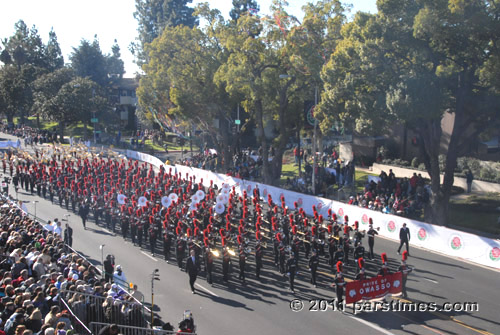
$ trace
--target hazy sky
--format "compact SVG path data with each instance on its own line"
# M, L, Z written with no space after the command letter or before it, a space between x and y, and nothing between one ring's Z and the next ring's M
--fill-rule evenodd
M65 61L70 61L68 56L80 43L81 39L93 40L95 34L98 38L103 53L110 53L112 44L116 38L121 49L122 58L125 63L126 77L132 77L138 69L133 62L133 57L129 50L129 45L136 37L137 22L132 15L135 10L135 0L88 0L84 1L66 0L11 0L2 2L2 9L0 13L0 36L2 40L12 35L14 31L14 24L21 19L31 28L34 24L45 44L48 39L48 34L52 26L56 33ZM351 0L346 3L353 3L353 12L360 10L371 12L376 12L375 0ZM304 4L312 1L302 0L289 0L289 13L301 19L303 15L301 8ZM216 7L227 17L232 5L232 0L220 0L218 1L208 1L212 7ZM262 13L267 13L271 1L258 0ZM204 1L194 0L195 4Z

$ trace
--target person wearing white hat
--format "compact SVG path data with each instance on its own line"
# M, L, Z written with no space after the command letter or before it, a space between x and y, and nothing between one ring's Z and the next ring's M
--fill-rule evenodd
M122 269L121 265L116 265L115 270L113 274L113 281L117 284L123 287L127 287L128 284L124 273Z

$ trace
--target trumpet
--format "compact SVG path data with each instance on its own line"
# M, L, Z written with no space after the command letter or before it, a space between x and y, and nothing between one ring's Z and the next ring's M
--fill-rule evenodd
M220 255L219 251L215 249L211 249L211 252L214 257L219 257Z

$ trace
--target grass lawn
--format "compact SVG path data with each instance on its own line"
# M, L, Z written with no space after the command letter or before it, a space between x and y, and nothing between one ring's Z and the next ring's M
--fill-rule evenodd
M164 152L164 147L157 144L153 144L151 140L146 140L145 143L145 148L142 150L145 152L149 152L153 149L156 151ZM190 151L190 146L188 141L183 147L179 145L172 142L165 142L168 146L168 150L174 150L179 151L183 149L184 150ZM199 152L199 148L197 145L193 144L193 152Z
M500 227L497 222L500 213L497 209L500 205L500 193L487 193L483 195L472 195L464 199L452 199L450 202L450 224L466 228L473 229L493 234L500 234Z
M356 170L355 174L355 178L356 192L363 192L368 179L368 176L378 176L375 174L360 170Z

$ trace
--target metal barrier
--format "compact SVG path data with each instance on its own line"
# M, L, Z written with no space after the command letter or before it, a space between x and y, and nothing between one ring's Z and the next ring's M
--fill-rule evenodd
M139 327L118 325L119 330L119 334L128 335L196 335L196 333L188 333L184 332L168 331L160 329L143 328ZM91 330L93 334L98 334L101 329L110 324L106 323L93 322L89 324Z
M66 309L70 314L71 325L72 327L78 334L83 335L92 335L92 333L90 329L75 315L71 308L64 299L60 298L60 305L61 309Z
M112 323L124 325L144 327L148 325L142 305L129 298L129 300L115 299L111 297L100 296L87 293L64 290L60 290L61 299L64 300L72 311L84 325L92 322L103 323ZM124 296L129 297L125 291Z

